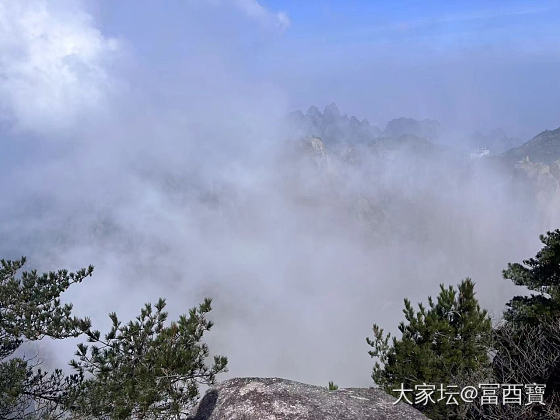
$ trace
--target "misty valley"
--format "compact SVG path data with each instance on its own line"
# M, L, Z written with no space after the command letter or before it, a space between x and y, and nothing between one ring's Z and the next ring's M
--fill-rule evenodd
M4 0L0 4L0 395L0 419L366 420L371 419L560 419L560 120L558 110L560 59L557 48L559 3L553 2L386 3L369 2L229 0L194 2Z

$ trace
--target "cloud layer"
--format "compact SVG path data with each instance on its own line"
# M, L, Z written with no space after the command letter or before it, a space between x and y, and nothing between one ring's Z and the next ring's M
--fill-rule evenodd
M0 66L3 82L0 86L0 103L5 114L4 119L9 118L21 128L35 130L47 130L66 126L73 123L82 114L102 107L111 79L104 66L118 47L118 43L114 39L106 38L96 29L90 16L84 12L60 1L57 5L44 1L23 2L10 1L0 4Z

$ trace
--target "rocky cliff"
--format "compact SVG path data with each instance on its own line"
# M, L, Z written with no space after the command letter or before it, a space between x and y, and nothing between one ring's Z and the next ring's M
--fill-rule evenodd
M331 391L325 388L277 378L234 378L226 381L210 389L201 401L194 416L189 420L366 420L427 419L419 411L404 403L394 404L395 398L378 389L372 388L350 388Z

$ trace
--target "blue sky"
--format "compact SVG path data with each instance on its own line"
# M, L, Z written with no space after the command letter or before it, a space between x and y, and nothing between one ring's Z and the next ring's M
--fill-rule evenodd
M273 9L286 11L293 25L288 35L292 39L322 40L331 43L339 43L369 45L384 42L395 44L401 41L415 41L420 43L426 40L438 40L444 43L460 41L462 45L449 45L454 47L496 44L532 37L553 40L559 36L558 20L559 2L471 1L465 2L427 1L405 1L393 2L371 1L321 1L307 2L270 0L262 3Z
M560 125L559 103L560 91L560 1L475 1L463 2L425 1L314 1L310 2L277 0L210 0L203 2L170 1L158 4L143 1L96 4L98 23L107 33L127 39L139 56L143 56L151 63L140 67L158 68L165 72L177 68L177 62L188 63L202 56L214 56L233 78L252 84L266 84L281 92L290 109L320 106L335 102L346 112L365 117L382 126L389 119L401 116L436 119L458 131L488 130L499 127L516 136L529 137L542 130Z
M332 2L266 1L267 7L286 11L292 23L268 58L272 60L295 63L281 80L292 86L296 84L292 76L297 68L304 69L300 76L310 80L294 90L304 91L295 101L303 105L305 96L316 97L316 102L329 101L330 97L355 113L364 115L382 124L383 120L400 113L414 116L438 118L461 129L479 128L488 129L495 125L503 126L515 135L529 136L535 131L560 125L558 106L560 64L560 8L558 2L520 2L474 1L470 2L414 1L392 2L364 1ZM312 70L307 70L307 63L315 63Z
M169 102L182 95L182 101L194 100L210 93L230 98L242 97L252 90L255 97L266 98L268 106L286 111L336 102L344 112L368 119L382 127L390 119L402 116L437 119L450 128L462 132L503 128L511 135L528 138L545 129L557 128L560 124L560 1L472 1L466 2L420 1L383 2L379 1L191 0L169 0L162 2L139 0L70 2L48 3L52 16L70 21L73 14L86 14L87 25L98 31L101 41L114 40L119 60L113 60L113 48L98 50L96 65L114 79L154 95L153 100Z

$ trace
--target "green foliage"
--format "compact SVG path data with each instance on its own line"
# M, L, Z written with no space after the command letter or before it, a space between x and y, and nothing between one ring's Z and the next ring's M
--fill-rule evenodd
M334 391L338 390L339 387L332 381L329 381L328 386L328 390L330 391Z
M165 302L162 298L153 306L147 303L136 320L123 325L114 313L110 314L113 326L103 339L98 331L88 331L89 340L94 345L79 344L77 354L79 360L70 362L72 366L84 375L89 373L91 377L85 381L83 391L77 404L81 413L99 418L128 418L132 416L140 418L165 418L178 417L192 407L199 394L198 384L213 384L216 374L226 371L227 358L215 355L212 366L207 366L206 362L209 352L207 345L201 342L204 333L212 328L212 323L206 319L206 315L211 309L211 300L207 299L197 308L191 309L188 316L182 315L177 322L165 325L168 314L164 311Z
M25 257L17 261L0 260L0 418L48 417L67 406L75 396L75 392L81 381L81 375L64 376L59 369L50 374L39 369L40 360L31 360L18 357L15 353L24 342L40 340L46 337L57 339L77 336L84 330L90 327L89 319L80 319L72 316L72 305L68 304L62 305L59 296L73 284L78 283L93 273L93 266L73 273L63 270L40 275L35 271L23 272L19 278L15 276L25 263Z
M495 356L493 361L494 375L498 381L514 383L539 383L546 384L546 407L536 407L524 418L548 418L553 415L546 411L549 406L560 406L560 229L539 236L543 246L537 253L535 257L525 260L521 263L510 263L503 272L504 278L511 280L517 285L523 286L538 293L527 296L516 296L508 302L503 322L495 328L493 345ZM560 417L560 408L553 414Z
M103 339L99 331L92 330L90 320L77 318L72 315L72 304L61 304L60 295L72 285L91 275L93 266L73 273L63 270L40 275L35 271L23 272L19 278L15 276L25 263L24 257L18 261L0 261L0 419L47 419L63 417L70 411L79 416L99 418L168 418L184 414L197 401L199 384L213 384L216 374L226 371L227 359L216 355L211 366L205 365L210 349L200 341L213 324L205 317L211 309L211 301L207 299L200 305L166 326L165 301L161 298L155 306L147 304L136 319L123 325L114 313L110 314L113 326ZM74 337L85 333L92 345L79 344L77 354L79 360L70 362L76 371L74 375L65 376L60 369L48 374L40 369L41 360L18 357L17 349L27 341L40 340L45 337L60 339Z
M530 296L516 296L507 304L508 308L504 314L504 318L508 321L516 323L538 325L543 317L556 318L560 315L560 229L539 236L544 246L534 257L519 263L510 263L503 272L504 278L511 280L517 285L525 286L530 290L539 292Z
M446 289L442 284L436 302L429 296L427 307L420 303L416 312L408 299L404 300L404 313L406 322L401 322L398 327L402 337L398 339L387 334L377 325L373 324L373 337L365 339L371 347L370 356L376 359L373 370L372 377L376 383L390 393L404 384L407 389L423 383L432 384L450 384L483 369L487 369L489 365L487 350L491 334L491 321L486 311L481 309L475 297L474 284L469 278L460 283L457 290L451 286ZM447 407L435 406L419 406L416 408L425 409L435 418L448 416Z

